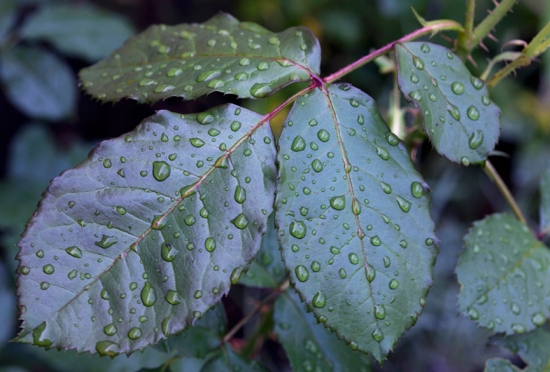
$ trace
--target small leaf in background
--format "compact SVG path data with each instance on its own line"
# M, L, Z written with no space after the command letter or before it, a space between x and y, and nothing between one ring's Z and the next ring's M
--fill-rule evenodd
M0 79L6 94L10 101L20 110L30 117L54 121L63 120L73 115L76 107L77 91L77 83L72 71L68 65L53 54L45 50L34 47L17 46L3 53L0 57Z
M284 292L275 302L274 313L275 326L274 331L286 352L294 371L347 371L351 372L370 371L370 364L368 358L365 354L352 351L343 340L339 340L336 335L317 322L314 316L306 311L306 307L295 292L291 289Z
M276 204L276 216L284 260L297 289L319 320L335 331L354 348L371 353L378 360L382 360L402 334L416 322L432 281L431 271L436 255L434 225L429 214L427 186L416 171L404 146L384 122L371 97L347 84L328 85L326 92L318 89L296 101L285 124L279 143L278 159L280 167Z
M277 231L274 225L274 213L268 220L267 230L262 240L261 247L256 257L252 262L247 271L241 277L239 283L249 286L256 287L264 287L275 288L282 284L285 277L286 269L281 257L281 252L279 248L279 242L277 238Z
M460 256L456 269L457 278L461 286L459 301L460 311L482 326L497 332L503 332L509 335L524 333L544 324L550 315L550 252L547 247L535 238L527 227L514 217L508 214L495 214L475 223L464 239L467 248Z
M540 198L541 202L539 211L540 213L540 226L539 228L541 233L546 234L550 232L550 163L545 166L540 183Z
M82 58L92 62L105 58L116 48L121 46L125 40L134 35L135 31L129 22L122 16L102 10L90 4L76 4L72 5L48 5L39 8L36 13L31 14L20 30L22 38L42 40L49 42L64 54Z
M238 275L257 253L272 205L276 174L274 140L265 117L234 105L224 105L199 114L181 115L162 110L144 121L136 130L116 139L102 142L83 163L55 179L46 192L20 243L18 293L21 306L26 306L19 341L44 346L111 355L140 349L191 325L228 292L230 284L238 282Z
M520 356L528 366L521 371L528 372L541 372L548 371L550 364L550 333L547 329L540 327L529 333L520 335L506 336L497 336L491 340L491 344L498 345L507 349ZM493 371L519 371L520 369L512 365L509 361L501 359L490 359L487 364L486 372ZM490 368L489 363L491 366L496 364L502 369Z
M107 59L81 71L80 76L84 88L87 92L103 101L115 101L127 97L142 102L152 103L175 95L190 100L215 91L236 95L241 98L262 98L291 83L310 80L310 74L319 74L320 58L320 49L318 41L308 29L301 27L290 28L280 33L273 33L254 23L241 22L227 14L220 14L201 24L183 24L175 26L154 26L128 41Z
M499 118L500 110L489 98L488 90L483 81L471 75L461 60L448 49L438 45L422 42L408 42L410 43L396 44L395 48L397 61L399 86L407 100L415 104L420 110L423 117L424 129L438 152L452 161L466 165L480 163L486 160L488 153L492 151L498 139L500 128Z

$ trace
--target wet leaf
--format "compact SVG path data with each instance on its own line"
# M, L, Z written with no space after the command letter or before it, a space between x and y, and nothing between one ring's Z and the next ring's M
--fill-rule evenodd
M466 165L480 163L486 160L488 153L492 151L498 139L500 128L499 118L500 110L489 98L488 91L482 80L471 75L461 60L444 47L430 43L418 42L396 44L395 50L397 59L399 86L407 100L413 103L419 108L423 118L424 129L438 152L452 161Z
M76 80L68 65L53 54L35 47L29 47L17 46L3 53L0 57L0 79L4 85L5 92L11 103L30 117L45 119L55 121L61 120L73 114L76 106L77 91L76 86Z
M550 351L547 346L550 345L550 332L546 329L542 328L538 328L531 332L526 334L509 336L498 336L492 339L491 343L508 349L514 353L519 355L528 366L521 371L526 372L540 372L547 371L550 364ZM520 371L517 367L511 365L509 361L496 362L503 359L492 359L488 361L488 366L485 371ZM489 369L489 362L494 363L499 363L502 369Z
M199 114L181 115L162 110L144 121L135 131L99 145L82 164L56 178L46 192L20 243L18 292L21 305L27 308L18 341L47 346L110 355L140 349L190 325L227 293L231 282L237 282L236 275L256 256L272 205L275 178L274 143L268 124L262 116L233 105L225 105Z
M298 371L302 370L307 371L370 371L370 363L365 354L353 351L333 333L318 323L314 316L306 311L306 307L292 290L287 290L277 300L274 308L275 334L285 349L293 370Z
M23 25L20 32L23 38L43 40L50 43L65 54L83 58L92 62L106 57L116 48L122 45L125 40L134 34L133 28L127 20L117 14L104 11L90 4L70 5L51 5L42 6L37 12L32 14Z
M540 214L540 232L545 233L550 232L550 164L547 164L542 174L542 177L540 183L540 193L541 197Z
M301 27L290 28L280 33L273 33L254 23L241 22L227 14L220 14L201 24L183 24L176 26L154 26L128 41L107 59L81 71L80 77L87 92L103 101L114 101L127 97L143 102L153 103L164 98L175 96L191 99L216 91L236 95L241 98L261 98L293 82L310 80L310 74L319 74L320 50L318 41L308 29Z
M528 332L545 323L550 314L550 253L547 247L535 238L527 227L514 217L508 214L495 214L475 223L464 239L467 249L461 254L456 270L457 277L461 287L459 302L460 311L482 326L494 331L509 334Z
M274 225L274 215L271 215L268 221L267 231L262 240L261 247L256 257L252 262L247 271L240 277L240 283L248 286L257 287L263 287L276 288L284 281L286 269L284 264L281 258L281 254L277 237L277 231Z
M511 362L507 360L499 358L493 358L487 360L484 372L517 372L521 371L519 368L511 364Z
M279 145L280 178L276 203L278 225L284 260L297 289L319 320L357 348L370 353L378 360L383 359L403 332L415 323L432 280L431 271L436 254L434 227L429 215L427 187L413 166L403 144L392 134L369 96L353 87L342 84L328 86L326 91L316 90L296 101L283 130Z

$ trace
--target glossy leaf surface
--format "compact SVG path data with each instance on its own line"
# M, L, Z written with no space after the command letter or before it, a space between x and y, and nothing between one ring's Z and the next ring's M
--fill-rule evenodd
M68 65L53 54L38 48L18 46L3 53L0 57L0 79L4 86L5 92L12 104L27 115L31 117L55 121L64 119L72 115L76 107L77 89L77 82Z
M54 180L46 192L36 215L32 218L21 242L18 290L20 305L25 307L23 328L18 340L39 345L95 352L108 355L140 349L190 325L227 292L235 272L242 270L257 253L271 208L275 177L274 143L269 126L260 115L233 105L225 105L199 114L181 115L163 111L147 119L133 133L102 143L83 163Z
M279 341L284 347L294 371L346 371L370 371L370 364L366 354L355 352L333 333L318 323L314 316L306 311L306 307L295 292L291 289L286 291L277 299L274 309L275 333Z
M482 80L471 75L461 60L448 49L435 44L420 42L411 42L395 45L397 61L399 86L407 100L413 103L419 108L423 118L424 129L438 152L452 161L466 165L484 162L498 140L500 128L499 120L500 110L488 97L488 91Z
M277 231L274 225L274 214L269 219L266 233L263 237L260 250L246 272L240 277L240 283L248 286L257 287L263 287L276 288L284 281L286 270L285 266L281 259L281 254L277 237Z
M527 227L514 217L508 214L496 214L474 223L473 227L465 237L466 250L461 254L456 270L458 280L461 285L459 304L461 312L482 326L494 331L508 334L528 332L545 323L550 314L550 253L547 247L533 236Z
M34 39L47 41L65 54L83 58L92 62L106 57L116 48L122 45L125 40L133 35L134 31L130 23L123 18L113 13L109 13L91 5L48 5L42 7L28 18L21 29L21 37L29 39Z
M435 257L435 238L428 208L427 187L413 166L403 144L392 134L369 96L347 84L329 85L325 91L318 89L296 101L289 115L279 142L278 160L280 164L278 193L276 203L278 225L284 260L298 291L319 320L335 331L355 348L371 353L378 360L383 359L403 332L415 323L432 280L431 271Z
M102 101L114 101L127 97L143 102L152 103L168 97L175 96L191 99L216 91L236 95L242 98L261 98L293 82L310 80L310 74L319 74L320 50L318 41L309 30L301 27L290 28L280 33L273 33L256 24L239 21L227 14L220 14L201 24L184 24L176 26L154 26L128 41L108 58L89 68L82 70L80 76L85 90Z

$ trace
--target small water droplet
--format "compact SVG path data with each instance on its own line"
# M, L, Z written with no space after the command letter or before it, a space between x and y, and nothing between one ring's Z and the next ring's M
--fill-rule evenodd
M541 326L546 322L546 318L544 314L540 312L536 312L538 313L534 313L531 318L532 322L537 326Z
M242 268L238 267L234 269L233 270L230 276L230 281L233 285L238 283L243 272Z
M303 151L306 147L306 142L303 137L299 136L296 136L293 141L292 145L291 146L291 150L296 152Z
M373 331L372 336L375 341L380 342L384 339L384 336L381 330L378 327Z
M140 296L142 302L144 306L149 307L153 306L155 304L156 300L156 296L155 291L151 284L149 282L145 282L144 286L141 291Z
M302 239L306 236L307 230L307 228L304 222L300 221L294 221L292 222L291 222L289 231L292 236L298 239Z
M323 308L326 304L326 297L322 292L318 291L314 296L312 300L312 305L315 307L319 308Z
M412 99L418 102L421 102L422 100L422 95L420 91L418 90L417 90L409 93L408 96Z
M482 80L476 77L472 76L470 79L472 85L476 90L480 90L483 86L484 84Z
M370 238L371 245L372 244L374 246L380 246L381 244L382 243L380 238L376 235Z
M165 243L161 244L161 256L164 261L168 262L172 262L175 258L179 251L173 247L173 245L169 243L165 242Z
M448 111L450 114L455 120L459 121L461 117L460 112L460 110L455 106L451 104L449 104Z
M424 62L421 58L414 56L413 59L413 65L419 70L423 70L425 66L424 63Z
M97 341L95 348L99 355L104 356L108 356L113 357L118 355L120 350L119 346L117 343L109 341L99 341L98 343Z
M114 325L116 324L111 323L104 327L103 332L108 336L113 336L117 331L117 327Z
M46 274L50 275L54 273L55 271L54 265L48 264L44 266L43 267L43 272Z
M253 97L258 98L262 98L268 96L272 91L270 84L264 83L255 83L250 89L250 93Z
M198 82L202 82L209 81L216 78L222 74L223 73L219 70L210 70L212 71L207 71L202 73L197 76L196 81Z
M476 107L472 105L467 110L467 115L471 120L476 121L478 120L480 116L480 112L479 111Z
M249 223L248 219L244 213L241 213L231 221L237 228L241 230L245 229L248 225Z
M475 149L480 146L483 142L484 138L484 133L480 130L475 130L471 135L469 139L469 146L471 149Z
M322 142L326 142L329 141L330 137L330 133L326 130L324 129L322 129L318 131L317 136Z
M65 251L71 256L76 258L80 258L82 257L82 253L81 249L76 246L72 246L65 249Z
M412 195L416 198L418 198L422 197L424 193L424 189L421 183L416 181L411 183L411 191Z
M369 283L370 283L375 279L376 275L376 270L371 266L366 266L365 271L366 269L366 277Z
M461 159L461 163L465 166L469 166L470 164L470 159L467 157L462 157Z
M458 82L453 82L451 85L451 90L452 90L454 94L460 95L464 93L465 89L464 85L462 83Z
M412 73L414 74L411 74L410 78L411 82L415 84L419 82L419 78L416 74Z
M482 96L481 100L483 104L483 105L488 106L490 105L490 99L488 97L484 96Z
M400 208L403 212L407 213L409 212L411 207L411 203L405 199L397 195L396 200Z
M317 159L315 159L312 163L312 168L313 168L315 172L321 172L323 170L323 166L321 161Z
M336 196L331 198L330 200L330 204L333 209L338 210L343 210L345 207L345 196L343 195L341 196Z
M208 252L212 252L214 251L216 247L216 243L214 239L212 237L208 237L205 241L205 248Z
M380 305L375 305L374 314L376 318L381 320L385 319L386 315L386 313L385 306L382 304L378 304Z
M526 330L524 326L516 323L517 324L512 324L512 327L511 327L514 332L514 333L518 334L522 334L526 332Z
M130 329L128 333L128 337L132 340L136 340L140 338L142 334L142 333L141 329L137 327L134 327Z
M389 288L393 290L397 289L398 288L400 283L399 282L399 281L395 279L391 279L389 283Z
M406 247L407 249L408 244L406 240L401 240L400 243L399 243L401 247L405 249Z
M319 272L321 268L321 264L317 261L312 261L311 266L312 271L317 272Z
M350 263L354 264L355 265L359 263L359 257L354 253L350 253L348 256Z
M298 265L295 269L296 276L301 282L305 282L308 280L309 276L309 272L306 267L302 265Z
M392 190L391 186L384 182L380 182L381 187L384 193L389 194L393 193L392 192Z
M425 53L429 53L430 52L430 48L428 44L424 43L423 43L420 48L421 51Z

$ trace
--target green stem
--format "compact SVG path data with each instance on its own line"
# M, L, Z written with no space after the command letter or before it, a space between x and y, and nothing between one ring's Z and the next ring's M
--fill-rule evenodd
M526 66L531 63L531 59L525 56L521 56L516 59L504 67L496 73L491 78L487 83L487 88L494 88L501 80L512 72L517 68Z
M548 22L544 28L537 34L522 52L522 53L528 57L535 58L547 49L550 44L550 22Z
M468 46L469 42L472 37L473 30L473 26L475 14L475 0L467 0L466 13L465 23L464 28L464 32L458 33L458 50L464 51L466 55L469 54Z
M471 38L467 46L468 53L469 52L474 49L492 30L495 26L506 14L510 10L517 0L502 0L502 2L493 9L490 13L474 30Z
M288 279L281 284L278 288L259 303L244 317L223 337L222 342L224 344L228 342L255 314L266 304L272 301L276 298L289 287L289 283Z
M353 71L363 66L378 57L392 50L396 43L406 42L420 37L424 35L432 33L432 34L446 30L457 30L457 23L453 21L445 21L435 24L429 25L419 29L401 38L396 41L392 42L381 48L372 52L347 66L326 77L323 79L325 83L330 84Z
M489 160L487 160L483 168L485 172L491 180L495 183L518 219L527 226L529 226L525 217L517 204L510 191L502 179Z

